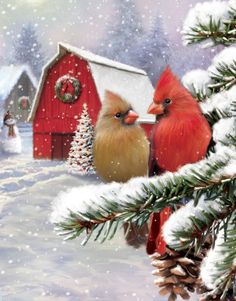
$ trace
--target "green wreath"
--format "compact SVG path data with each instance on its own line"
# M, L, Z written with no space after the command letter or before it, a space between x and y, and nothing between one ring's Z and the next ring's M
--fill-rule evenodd
M21 110L28 110L30 107L30 101L28 96L21 96L18 100L18 106L19 106Z
M61 100L64 103L71 103L75 101L79 96L81 92L81 85L79 81L75 78L68 75L64 75L57 80L55 86L55 91L57 98ZM67 91L67 90L69 86L72 86L73 88L73 93Z

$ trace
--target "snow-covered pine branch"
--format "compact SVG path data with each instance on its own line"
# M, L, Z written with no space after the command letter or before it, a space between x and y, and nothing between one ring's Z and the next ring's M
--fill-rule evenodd
M200 239L203 234L203 230L209 229L218 219L220 221L230 214L235 209L236 203L233 193L227 198L208 199L207 195L203 195L196 206L194 200L192 200L185 206L181 208L172 214L170 218L165 224L163 230L164 239L170 248L177 250L188 249L195 241L195 239ZM224 188L227 189L227 184ZM236 185L236 179L235 182Z
M216 295L221 295L221 300L223 300L228 290L232 288L232 283L235 277L236 271L236 258L235 254L236 244L236 229L235 225L236 219L235 211L231 216L227 224L223 221L220 225L220 230L217 236L215 243L204 260L201 267L201 273L200 275L202 280L205 285L210 291L207 295L213 296Z
M183 38L184 44L192 44L202 42L208 40L207 44L203 45L208 47L213 46L217 44L222 44L227 46L231 45L236 42L235 17L236 14L234 1L224 1L214 0L209 2L198 3L190 10L184 22L183 29Z
M182 81L183 84L198 101L202 101L204 100L211 95L211 91L209 87L209 86L212 82L212 80L209 74L206 70L198 69L190 71L183 76Z
M217 110L218 111L225 112L227 118L228 117L232 116L232 103L234 100L235 98L236 88L235 86L230 89L226 91L224 91L220 93L214 94L204 102L201 103L201 108L203 113L205 114L209 114L212 112Z
M209 86L209 88L219 90L217 91L224 89L228 89L235 85L236 83L236 47L229 47L220 52L219 54L214 57L212 64L208 69L209 74L213 82L214 83Z
M183 84L190 92L193 96L201 102L207 101L209 99L208 103L215 107L215 109L220 107L221 111L225 105L224 97L228 99L227 94L220 94L218 97L223 99L220 102L218 98L218 100L214 101L215 94L224 90L228 90L235 85L236 81L236 47L230 47L223 50L213 58L212 63L207 70L197 69L198 70L193 70L185 74L182 79ZM230 103L232 100L232 96L230 96ZM213 94L213 99L209 97ZM217 108L217 104L220 106Z
M200 105L203 112L211 125L218 121L222 118L226 118L232 116L232 109L231 105L235 98L236 92L236 47L229 47L220 52L219 54L214 57L211 65L206 72L200 69L191 71L186 74L182 79L183 84L198 101L200 101Z
M74 189L60 194L53 204L53 211L51 220L55 225L57 231L61 234L67 235L67 238L74 238L80 235L85 229L91 232L101 225L99 236L104 229L104 225L107 224L108 230L103 233L106 239L112 232L112 237L117 230L117 226L120 221L131 221L141 225L146 222L152 212L161 210L167 206L172 206L179 203L184 196L191 197L197 190L198 194L202 194L211 189L215 191L222 188L226 182L233 182L232 175L225 176L224 169L229 159L227 155L214 154L209 158L204 160L196 164L190 164L185 166L175 173L166 172L163 176L152 178L135 178L124 184L114 183L89 186ZM235 176L236 171L231 169Z

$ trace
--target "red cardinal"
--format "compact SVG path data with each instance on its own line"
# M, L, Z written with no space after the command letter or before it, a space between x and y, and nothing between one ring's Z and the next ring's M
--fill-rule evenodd
M148 109L148 113L153 114L157 116L157 122L153 130L151 150L150 169L150 175L159 174L165 171L175 172L182 166L188 163L194 163L204 158L206 154L211 138L211 130L207 121L203 115L197 102L188 91L173 74L169 67L163 73L158 81L154 96L154 100ZM147 253L152 255L155 251L163 255L166 245L161 234L162 226L169 217L171 213L170 208L166 208L160 213L154 213L152 217L147 246Z

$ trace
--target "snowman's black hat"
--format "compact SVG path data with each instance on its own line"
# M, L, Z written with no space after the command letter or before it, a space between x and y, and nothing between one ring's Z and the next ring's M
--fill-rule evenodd
M4 123L9 119L13 119L14 118L12 114L11 115L10 110L9 112L8 110L4 116L4 121L3 119Z

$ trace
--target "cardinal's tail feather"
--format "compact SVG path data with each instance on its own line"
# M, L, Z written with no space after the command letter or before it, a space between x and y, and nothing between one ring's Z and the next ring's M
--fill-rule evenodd
M156 159L154 153L154 148L153 150L151 144L150 146L150 152L148 165L149 169L148 168L149 172L149 177L150 177L154 176L158 174L158 167Z
M162 228L164 224L168 219L171 214L171 209L169 208L165 208L159 213L153 213L151 219L151 224L149 232L148 240L146 246L146 253L150 255L156 252L160 254L165 254L166 244L162 235Z
M149 233L147 242L146 246L146 250L147 254L151 255L152 254L156 252L156 240L158 236L160 233L160 213L153 213L151 217Z
M157 163L156 159L154 155L150 155L149 160L149 174L148 172L149 177L150 177L163 174L165 171L165 170L159 167Z

